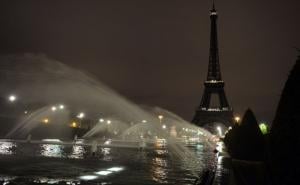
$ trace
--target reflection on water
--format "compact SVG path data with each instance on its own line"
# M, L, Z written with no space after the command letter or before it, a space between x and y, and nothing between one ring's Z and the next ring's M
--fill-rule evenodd
M71 156L70 154L69 156L70 158L79 159L83 159L84 157L84 153L85 155L86 151L83 146L79 145L73 145L72 150Z
M12 142L0 142L0 154L6 155L10 155L15 153L16 143Z
M112 156L110 155L111 151L111 148L101 148L101 153L103 156L103 160L106 161L111 161L112 160Z
M173 152L169 151L168 147L148 150L98 147L95 157L92 155L90 146L76 144L50 143L29 143L2 141L0 143L0 184L11 182L21 182L24 184L84 184L84 181L91 181L95 184L104 182L108 184L138 184L143 181L143 184L193 184L197 177L192 172L193 170L202 171L206 164L211 160L210 156L203 146L195 146L189 150L197 156L198 161L193 161L187 155L180 160L173 157Z
M33 181L34 183L39 184L58 184L62 182L65 182L65 184L76 185L81 183L77 180L76 182L76 179L59 178L52 178L40 177L36 177Z
M63 149L64 145L50 144L41 144L41 149L40 153L42 156L49 157L63 157Z
M166 160L165 159L156 157L157 158L152 159L152 179L157 182L162 183L168 183L167 178L167 167L168 165Z

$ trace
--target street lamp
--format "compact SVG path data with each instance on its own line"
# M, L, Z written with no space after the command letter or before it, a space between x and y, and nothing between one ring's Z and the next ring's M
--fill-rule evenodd
M9 101L11 102L15 102L17 99L18 98L14 95L10 95L8 98Z
M107 120L107 124L110 125L111 124L111 120Z
M72 122L71 125L71 127L76 128L77 127L77 123L76 122Z
M147 121L146 120L142 120L142 123L147 123Z
M59 109L61 109L61 110L65 108L65 107L62 103L60 106L59 104Z
M79 128L81 128L82 124L82 120L85 116L86 115L82 112L80 112L77 116L78 119L79 117Z
M99 122L103 123L104 121L105 120L101 118L100 117Z
M85 117L85 114L82 112L78 114L77 117L77 118L82 119Z
M162 119L165 117L163 115L159 115L158 117L160 121L160 123L162 123Z
M237 124L239 124L240 120L240 117L239 116L235 116L234 119Z
M49 122L49 120L50 119L47 118L43 119L43 123L46 124L50 123Z
M161 126L163 127L161 128L166 129L166 125L165 124Z
M57 107L56 106L52 106L51 109L54 113L57 109Z

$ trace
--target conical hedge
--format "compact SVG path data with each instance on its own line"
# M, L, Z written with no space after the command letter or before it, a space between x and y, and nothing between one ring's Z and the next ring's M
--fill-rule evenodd
M245 160L263 160L265 155L264 154L264 137L262 133L259 128L257 121L253 113L250 109L248 109L245 114L240 125L239 126L237 125L226 135L225 139L225 143L231 156L234 158Z
M282 93L270 133L270 163L273 179L275 184L298 184L300 172L299 161L300 153L300 90L300 55L291 71Z

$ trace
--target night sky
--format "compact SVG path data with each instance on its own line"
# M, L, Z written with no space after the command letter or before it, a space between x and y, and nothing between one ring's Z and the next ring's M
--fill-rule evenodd
M204 88L203 83L206 77L208 62L210 25L209 12L211 5L210 0L68 0L18 0L2 0L0 4L0 54L41 53L75 68L80 69L92 75L129 99L139 104L158 106L168 109L188 120L192 119L195 109L199 104ZM300 47L300 0L283 0L266 1L256 0L242 1L234 0L224 1L218 0L215 5L219 15L218 29L221 71L223 79L226 83L225 90L229 101L236 113L241 114L249 107L253 109L259 121L264 120L270 122L273 118L276 107L285 81L291 68L295 62L297 55L294 45Z

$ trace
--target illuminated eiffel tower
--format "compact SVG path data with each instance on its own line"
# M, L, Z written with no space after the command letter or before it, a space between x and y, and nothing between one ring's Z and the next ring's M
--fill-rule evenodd
M221 123L225 126L229 127L233 122L233 112L227 100L224 89L225 84L221 77L221 73L220 69L218 49L217 26L217 21L218 15L213 2L213 6L210 12L211 25L210 46L210 50L208 70L207 79L204 83L205 88L200 105L197 109L194 117L192 121L195 124L202 127L206 127L212 131L209 127L212 127L212 123ZM217 105L212 105L212 98L215 97L218 101Z

